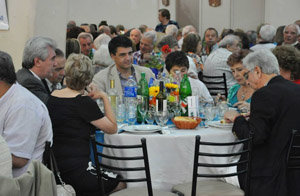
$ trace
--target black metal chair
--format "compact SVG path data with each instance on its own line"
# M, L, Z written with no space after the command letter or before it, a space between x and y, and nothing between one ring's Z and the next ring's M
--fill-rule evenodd
M211 95L211 96L215 96L219 93L227 98L228 94L227 84L226 77L225 73L224 73L220 76L213 76L199 75L199 79L206 85ZM215 80L219 79L219 81L211 81L212 79Z
M150 172L148 156L147 148L146 143L146 139L144 138L141 139L141 144L133 145L111 145L98 142L95 139L95 135L91 135L91 138L94 154L98 179L98 183L103 196L105 192L102 180L102 175L101 168L106 169L110 171L121 171L134 172L145 171L145 178L130 178L132 179L124 178L120 179L121 182L131 183L134 182L146 182L147 186L145 187L132 188L128 188L109 194L112 196L147 196L145 195L151 196L155 195L156 196L175 196L176 194L170 192L166 192L152 189L151 177ZM104 148L117 149L124 150L137 149L141 149L143 155L139 156L127 157L120 157L101 153L97 151L97 146L101 146ZM108 159L120 161L139 161L145 163L140 167L132 167L124 168L115 166L111 166L103 163L103 159ZM102 156L102 160L100 163L98 156Z
M300 168L300 130L292 130L292 134L290 143L288 152L287 161L287 168L290 170L299 170Z
M248 173L250 172L251 164L251 158L252 138L252 134L250 134L249 138L244 139L233 142L225 143L220 143L208 142L200 141L200 137L198 134L196 137L194 160L193 173L192 182L183 184L177 185L172 188L172 192L176 193L183 196L191 195L194 196L244 196L249 194L250 186L250 181ZM215 154L215 153L202 152L200 146L220 146L218 147L227 146L233 146L240 145L244 143L244 147L237 152L227 153L219 153ZM229 172L222 174L206 174L198 173L198 167L217 168L226 168L234 166L241 166L244 168L238 171ZM209 163L199 162L199 156L214 157L229 157L242 156L246 159L240 159L232 163ZM234 177L232 176L246 175L246 178L244 186L245 187L245 191L233 185L220 180L219 178ZM197 181L197 177L214 178L209 180L203 179Z

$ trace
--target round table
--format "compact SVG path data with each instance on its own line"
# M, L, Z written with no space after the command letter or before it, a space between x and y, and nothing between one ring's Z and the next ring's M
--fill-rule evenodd
M135 134L124 132L111 135L105 134L104 139L105 143L110 144L124 145L139 144L142 137L146 138L152 184L154 189L167 190L171 190L172 186L181 183L192 181L192 177L195 141L195 136L200 135L202 141L219 142L231 142L237 139L235 137L231 132L231 128L224 129L211 127L207 128L199 128L192 130L186 130L171 128L169 134L161 134L157 133L147 134ZM126 150L119 149L115 150L104 148L104 153L120 156L134 156L141 155L142 152L136 149ZM201 151L216 153L226 153L235 151L235 147L220 147L207 146L201 147ZM143 165L142 161L137 163L132 161L108 161L103 158L103 162L116 166L126 167ZM226 163L233 161L232 158L204 157L200 157L198 158L205 162L222 162ZM207 173L227 173L228 168L222 168L206 169L199 167L199 171ZM144 173L138 172L124 172L120 173L126 177L145 177ZM146 186L146 183L129 183L128 187L141 186ZM228 179L234 184L238 184L237 177ZM233 169L237 168L229 168Z

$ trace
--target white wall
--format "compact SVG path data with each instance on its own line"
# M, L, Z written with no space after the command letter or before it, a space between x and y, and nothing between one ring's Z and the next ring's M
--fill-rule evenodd
M114 25L123 24L126 28L131 29L129 28L137 27L142 24L145 24L151 27L155 28L158 22L158 11L159 7L158 0L91 0L79 1L69 0L68 7L68 20L75 20L78 26L82 23L93 23L97 25L97 27L101 20L106 20L108 24Z
M266 6L265 13L265 22L270 24L276 27L289 24L296 22L295 21L300 19L300 0L265 0L265 8Z
M0 50L4 51L8 53L12 56L15 66L16 67L20 68L22 60L23 48L29 36L33 34L34 26L33 24L35 19L35 12L31 11L35 9L35 4L36 0L25 0L21 1L17 0L6 1L8 15L9 27L9 31L4 31L0 30Z
M65 46L66 24L68 20L74 19L78 24L86 22L98 24L102 20L107 20L108 23L113 25L124 24L126 28L136 27L143 23L153 28L158 22L158 9L163 7L160 0L62 0L54 0L50 1L44 0L10 0L5 2L7 2L9 24L11 28L7 31L0 31L0 49L7 52L12 55L14 63L18 70L21 66L23 49L26 41L31 37L35 35L39 35L52 37L58 43L58 47L64 50ZM171 11L171 18L177 20L184 18L185 23L191 22L196 24L196 28L200 30L200 34L203 35L203 31L210 26L216 27L218 31L222 31L223 27L232 28L240 27L246 30L255 29L258 24L262 22L268 22L276 27L283 24L289 24L300 18L299 12L300 4L300 0L222 0L222 5L217 8L210 7L207 0L185 0L177 0L178 8L175 4L176 0L170 0L170 6L166 7Z

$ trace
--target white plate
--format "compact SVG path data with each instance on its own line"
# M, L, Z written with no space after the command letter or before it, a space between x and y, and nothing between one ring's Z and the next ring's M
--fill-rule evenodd
M138 133L142 134L147 133L152 133L161 131L161 127L160 126L152 125L130 125L132 126L127 126L123 127L123 130L127 132L134 133Z
M212 127L223 128L232 128L233 127L233 123L220 123L220 121L212 121L208 122L208 125Z

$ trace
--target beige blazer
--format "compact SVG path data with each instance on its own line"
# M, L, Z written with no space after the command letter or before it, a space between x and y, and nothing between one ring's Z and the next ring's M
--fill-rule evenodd
M115 81L115 88L118 93L118 95L123 95L122 86L121 88L121 83L117 69L115 64L112 65L102 70L95 75L92 82L98 89L107 93L110 87L110 80L112 77ZM141 73L143 72L146 74L146 78L148 83L151 77L155 78L155 76L151 70L151 69L137 65L133 65L135 71L137 82L139 81L141 77Z
M11 178L0 175L0 195L7 196L57 196L57 188L55 180L54 174L48 169L39 161L32 161L28 167L27 172L16 178Z

